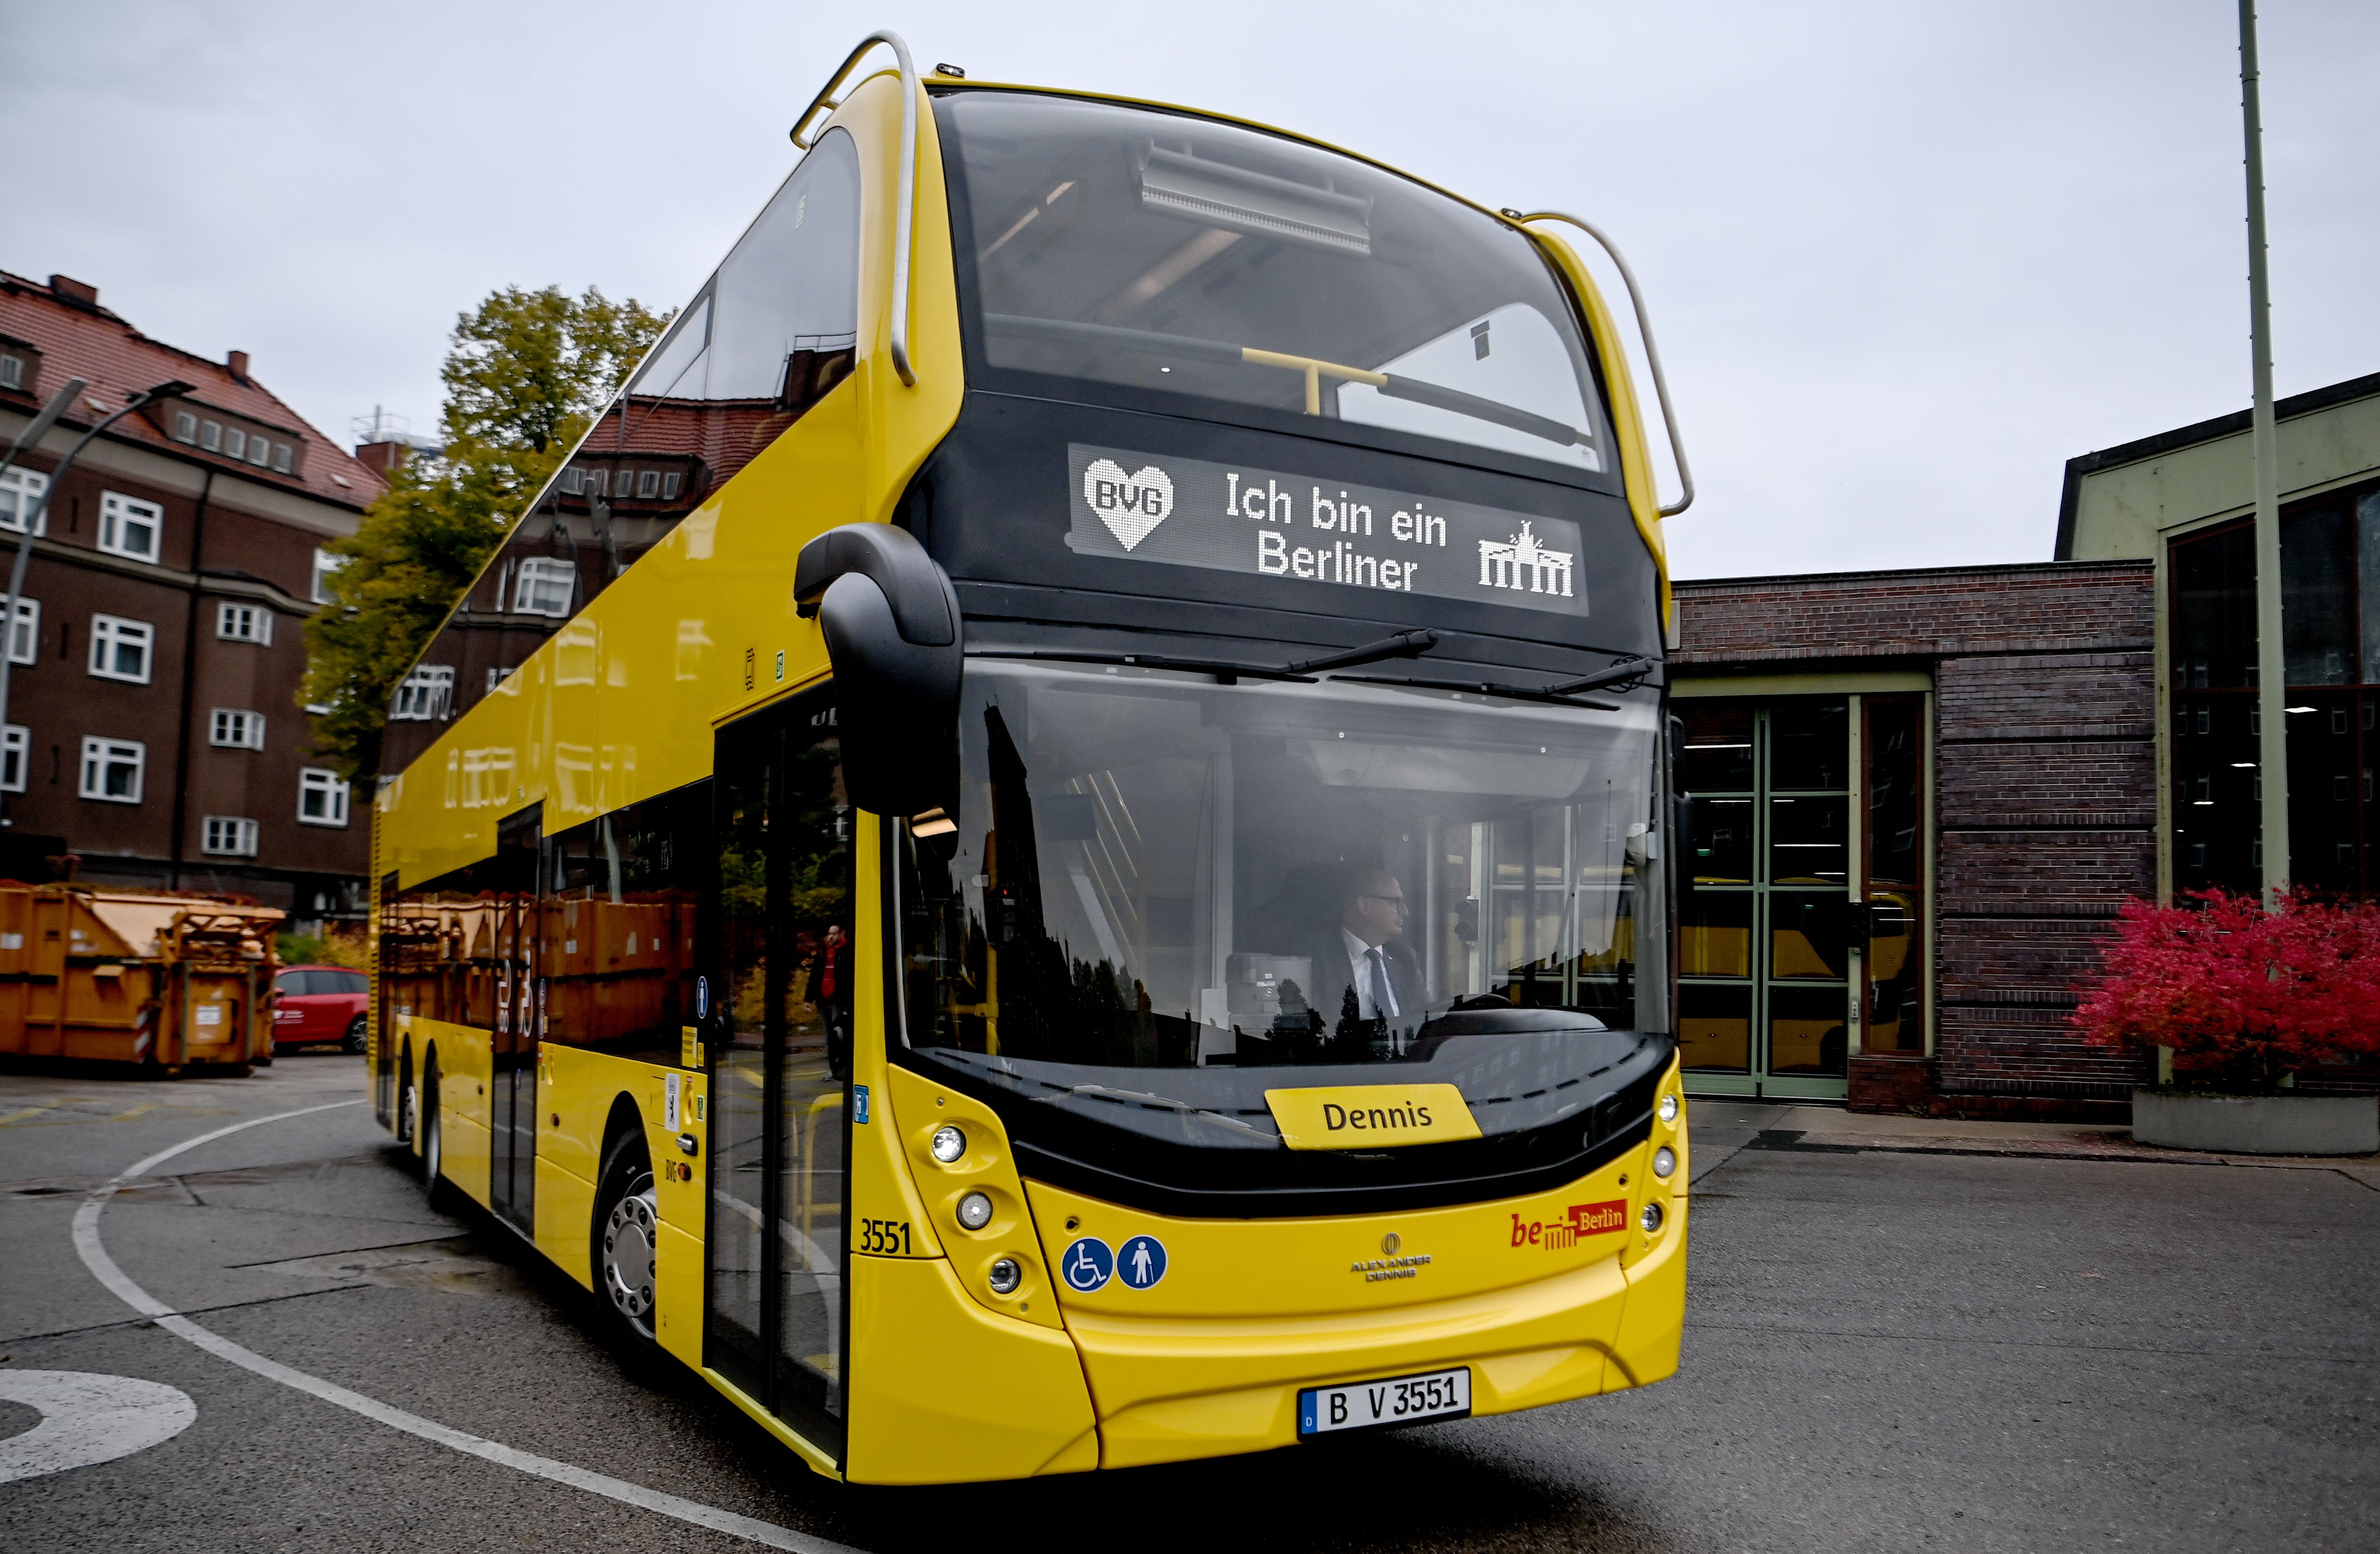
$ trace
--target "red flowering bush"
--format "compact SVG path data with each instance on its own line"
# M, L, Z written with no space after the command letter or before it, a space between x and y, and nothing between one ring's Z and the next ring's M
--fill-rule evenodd
M2319 899L2306 891L2294 892L2277 913L2265 913L2255 898L2212 891L2191 893L2198 905L2160 907L2134 900L2122 907L2117 932L2104 953L2105 976L2091 987L2070 1021L2090 1041L2127 1048L2171 1047L2175 1072L2228 1090L2270 1091L2290 1071L2380 1052L2380 904Z

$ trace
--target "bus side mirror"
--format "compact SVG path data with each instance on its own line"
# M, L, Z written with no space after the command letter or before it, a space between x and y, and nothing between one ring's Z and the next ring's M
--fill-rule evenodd
M948 577L908 532L881 524L858 522L830 530L804 545L797 562L795 592L798 613L820 623L832 671L845 794L856 807L887 816L914 817L934 809L954 810L957 797L957 721L963 655L960 608Z

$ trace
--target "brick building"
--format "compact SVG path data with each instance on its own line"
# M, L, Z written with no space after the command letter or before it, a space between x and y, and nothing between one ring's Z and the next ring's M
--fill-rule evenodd
M0 480L0 555L11 560L31 503L71 443L131 393L176 378L197 392L126 417L87 448L53 493L7 646L13 669L0 766L6 825L0 832L0 876L47 879L53 858L75 854L79 877L115 885L247 892L307 921L359 914L370 847L368 815L350 811L348 791L312 752L310 720L298 703L307 657L300 623L315 605L326 540L350 533L383 482L255 382L243 351L215 362L148 338L100 304L95 287L58 275L45 285L0 271L0 439L10 442L60 383L79 375L90 384L65 419Z
M1696 885L1686 897L1682 1021L1726 1030L1694 1084L1703 1092L1846 1098L1856 1107L1920 1104L1936 1096L1963 1111L2092 1111L2121 1105L2139 1073L2131 1060L2081 1043L2064 1023L2100 936L2124 900L2155 892L2157 786L2152 567L2139 561L2105 561L1718 580L1680 584L1682 650L1674 656L1677 706L1686 726L1684 784L1696 790ZM1730 819L1707 794L1741 795L1755 807L1749 869L1709 867L1711 833ZM1795 774L1794 741L1836 740L1849 747L1839 771ZM1741 742L1745 770L1726 787L1714 758ZM1848 896L1870 904L1866 914L1812 914L1820 899ZM1837 863L1827 827L1810 823L1811 810L1840 828L1840 868L1804 868L1808 855ZM1749 899L1733 914L1701 909L1711 895Z
M2051 563L1682 582L1673 677L1682 789L1694 793L1691 884L1682 894L1680 1031L1696 1093L1844 1099L1853 1107L2121 1117L2145 1062L2077 1040L2067 1021L2120 904L2213 885L2253 892L2262 868L2249 417L2242 411L2070 460ZM2380 883L2380 393L2373 375L2278 402L2291 879L2350 894ZM2300 1075L2309 1087L2371 1089L2380 1072L2350 1067Z

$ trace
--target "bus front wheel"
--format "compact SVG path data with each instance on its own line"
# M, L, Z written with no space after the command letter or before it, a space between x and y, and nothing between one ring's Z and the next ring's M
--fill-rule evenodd
M600 1180L592 1259L598 1290L610 1323L640 1348L650 1348L655 1342L654 1313L658 1234L658 1216L655 1177L643 1139L634 1132L622 1136L610 1150Z

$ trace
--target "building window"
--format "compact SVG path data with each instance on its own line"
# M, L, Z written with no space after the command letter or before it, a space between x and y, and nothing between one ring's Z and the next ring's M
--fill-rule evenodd
M208 419L201 424L199 444L202 449L209 451L219 451L222 445L223 429L220 423Z
M311 591L311 600L318 604L331 602L333 598L329 585L329 578L346 564L346 558L334 555L319 547L314 550Z
M649 469L640 472L638 476L638 495L641 498L650 499L659 494L660 471Z
M2358 895L2380 889L2380 852L2373 833L2380 810L2366 795L2380 714L2380 488L2367 485L2296 503L2280 514L2286 735L2289 769L2291 881L2322 892ZM2260 889L2261 724L2257 708L2256 561L2252 521L2241 520L2176 538L2168 549L2171 743L2169 806L2175 892L2217 888L2249 895Z
M582 494L586 485L586 471L579 467L574 466L564 469L561 479L561 489L565 493L574 495Z
M255 749L264 748L265 718L261 713L250 710L218 708L212 712L211 743L218 747Z
M146 746L141 743L89 735L83 741L79 795L82 798L137 805L141 802Z
M195 415L188 411L176 411L175 419L173 434L176 440L188 443L194 443L197 437L198 420Z
M677 496L681 483L681 473L673 471L664 475L661 494L665 499L673 499Z
M486 670L486 695L494 695L513 673L516 666L511 665L494 665Z
M450 666L422 666L411 672L396 689L389 716L395 721L441 721L448 715L455 671Z
M206 816L203 824L202 849L206 854L231 856L254 856L258 850L259 822L253 819L214 816Z
M0 476L0 528L19 532L23 531L27 514L34 507L47 488L48 476L17 467ZM46 516L44 512L36 533L46 533Z
M268 467L271 459L271 444L266 438L260 434L252 438L249 455L250 464L260 468Z
M10 632L7 644L7 657L11 663L31 665L36 662L40 635L40 601L19 597L16 603L14 629Z
M19 389L23 388L24 366L22 358L14 355L0 355L0 388Z
M26 792L30 741L29 730L21 725L9 724L0 731L0 791L20 793Z
M109 491L103 493L99 549L129 558L152 562L157 561L164 516L161 505Z
M519 563L514 606L515 613L538 614L565 619L570 613L577 571L571 563L555 558L531 557Z
M237 460L244 458L246 455L247 434L242 429L233 428L225 431L223 451L229 458Z
M292 469L293 450L289 443L274 443L273 450L273 467L275 472L288 474Z
M323 769L301 768L298 818L301 822L322 826L344 827L347 824L348 806L347 787L334 771Z
M263 606L226 603L218 606L217 633L221 639L271 645L273 613Z
M96 613L92 618L90 674L94 676L141 684L150 683L154 630L151 624Z

